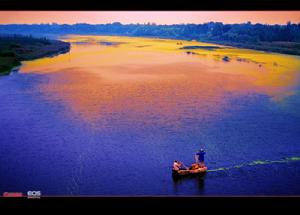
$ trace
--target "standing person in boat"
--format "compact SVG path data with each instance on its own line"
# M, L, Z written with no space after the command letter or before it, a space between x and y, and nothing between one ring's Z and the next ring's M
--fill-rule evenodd
M206 153L204 149L200 149L200 151L199 149L195 155L196 165L197 163L200 167L204 167L205 165L204 161L204 157L205 153Z

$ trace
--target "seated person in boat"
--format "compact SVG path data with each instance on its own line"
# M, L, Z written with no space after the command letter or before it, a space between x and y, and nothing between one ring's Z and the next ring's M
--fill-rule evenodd
M195 155L196 164L198 164L201 166L199 167L204 167L205 165L204 160L204 156L206 152L205 153L204 149L200 149Z
M173 164L173 170L177 171L182 170L186 170L189 168L185 167L185 166L182 162L175 160Z

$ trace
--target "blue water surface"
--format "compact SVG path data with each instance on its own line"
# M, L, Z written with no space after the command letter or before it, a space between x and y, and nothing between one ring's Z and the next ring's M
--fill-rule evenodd
M111 115L105 119L110 122L106 127L95 130L83 123L80 118L64 117L61 113L68 111L62 102L45 99L44 95L35 86L48 81L49 76L35 73L17 73L9 76L1 77L0 82L0 192L11 191L20 191L25 193L29 190L40 190L43 195L116 195L126 196L131 195L148 195L169 196L178 195L300 195L300 161L295 160L287 162L247 165L254 161L273 161L300 156L300 118L298 113L299 92L285 100L285 104L293 107L289 113L281 105L274 103L270 97L262 94L252 93L241 96L225 94L228 105L221 111L225 114L208 119L195 118L192 113L179 119L181 125L180 130L159 123L154 114L152 123L143 125L134 122L127 116L130 110L125 107L122 111ZM177 180L172 179L171 166L174 159L180 160L187 164L193 163L195 151L201 147L206 149L206 162L209 170L243 165L242 167L208 172L203 178L189 177Z

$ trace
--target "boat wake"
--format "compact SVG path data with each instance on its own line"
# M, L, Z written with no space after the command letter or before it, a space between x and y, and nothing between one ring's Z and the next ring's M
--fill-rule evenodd
M248 166L265 165L276 163L287 163L291 162L300 161L300 157L287 157L289 158L285 158L278 160L261 160L253 161L249 163L246 163L229 167L222 167L214 169L210 169L206 171L209 172L226 171L233 169L237 169Z

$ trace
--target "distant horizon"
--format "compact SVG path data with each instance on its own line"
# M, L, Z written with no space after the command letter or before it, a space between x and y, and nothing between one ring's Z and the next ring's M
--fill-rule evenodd
M0 24L50 24L54 23L59 24L89 24L93 25L102 24L110 24L115 22L119 22L124 25L131 24L141 24L154 23L158 25L191 24L202 24L210 22L221 22L224 24L241 24L249 22L253 24L284 25L289 21L294 24L300 23L300 11L116 11L47 11L1 11L0 16Z
M68 24L70 23L54 23L56 22L48 23L12 23L4 24L0 23L0 25L78 25L82 24L93 25L106 25L110 24L119 23L122 25L154 25L164 25L168 26L175 25L201 25L211 23L218 23L233 25L238 24L236 25L242 24L246 24L249 22L253 25L259 24L264 25L271 25L269 26L276 25L287 25L287 23L279 24L258 23L254 23L250 21L248 21L240 23L224 23L220 21L218 22L214 21L210 21L203 23L183 23L165 24L160 24L152 22L144 23L124 23L116 21L117 22L105 23L88 23L82 22L74 23ZM296 24L296 25L300 24L300 20L297 24L296 22L291 22L291 24Z

